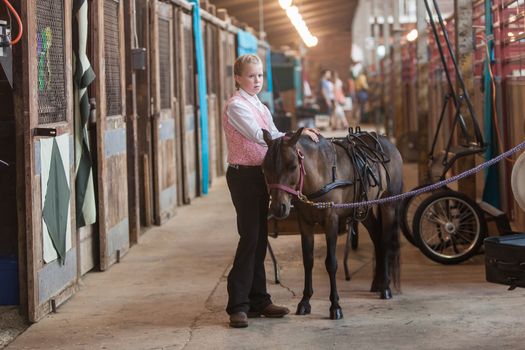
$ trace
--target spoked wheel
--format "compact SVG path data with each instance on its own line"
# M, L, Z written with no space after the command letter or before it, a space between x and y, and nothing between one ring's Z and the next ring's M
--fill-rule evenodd
M414 240L422 252L430 259L443 264L455 264L465 261L477 253L487 232L486 222L480 208L473 200L461 193L448 190L434 193L422 201L415 213L413 221L413 228Z
M416 242L415 242L412 230L414 216L417 209L423 201L427 198L436 191L432 191L430 192L426 192L419 195L408 197L401 201L400 210L400 224L401 230L404 236L412 245L417 246ZM429 185L428 183L415 187L411 191L425 187Z

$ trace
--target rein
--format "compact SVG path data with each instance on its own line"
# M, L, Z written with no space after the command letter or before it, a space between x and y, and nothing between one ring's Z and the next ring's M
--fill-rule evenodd
M298 157L300 173L299 174L299 181L298 185L295 189L289 186L278 183L267 184L268 190L274 189L278 189L297 197L301 201L307 204L313 205L316 204L319 206L317 202L310 201L310 198L316 198L321 196L325 194L338 187L343 187L353 185L353 182L348 180L343 181L335 179L336 160L334 159L334 163L332 169L332 182L324 186L319 190L309 195L302 194L304 182L304 178L306 175L306 171L304 165L304 156L302 152L296 147L296 153ZM334 148L334 156L335 158L336 153Z

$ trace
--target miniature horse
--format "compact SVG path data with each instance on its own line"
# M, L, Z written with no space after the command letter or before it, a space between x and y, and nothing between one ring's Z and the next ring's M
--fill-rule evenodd
M396 147L384 137L378 136L372 133L362 133L367 137L359 137L356 143L349 148L338 146L321 136L318 143L313 142L308 136L301 136L302 128L290 137L283 137L273 140L267 131L263 129L264 139L269 147L263 163L263 169L271 197L270 212L278 219L286 218L289 214L292 201L297 212L300 230L305 278L303 297L297 308L296 315L305 315L311 312L310 299L313 293L312 280L314 238L314 226L317 222L324 228L327 246L325 265L330 278L330 319L339 319L343 317L336 285L336 273L337 269L336 250L337 235L339 230L349 217L358 218L368 230L375 248L375 269L371 292L379 292L381 299L391 299L390 280L397 288L399 281L399 236L397 215L398 209L397 202L384 204L369 210L367 208L349 209L330 208L318 209L307 203L303 194L320 202L346 203L395 195L402 192L402 159ZM379 163L355 161L354 145L357 151L378 149L385 158ZM364 172L358 168L366 167Z

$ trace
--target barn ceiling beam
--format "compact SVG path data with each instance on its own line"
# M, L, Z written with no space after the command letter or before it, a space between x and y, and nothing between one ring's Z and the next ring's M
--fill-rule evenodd
M352 8L347 5L328 9L316 12L302 12L300 9L300 12L307 25L310 26L309 20L322 16L327 15L335 19L342 17L348 18L352 18ZM270 17L265 17L264 21L265 25L285 23L289 23L291 24L289 19L283 10L281 15L274 15Z

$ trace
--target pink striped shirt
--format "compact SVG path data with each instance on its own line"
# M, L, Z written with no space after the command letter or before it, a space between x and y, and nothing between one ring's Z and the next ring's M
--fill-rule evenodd
M268 109L264 106L260 109L250 102L241 92L237 91L228 101L223 116L223 126L226 138L228 150L228 155L227 162L230 164L256 166L261 165L267 150L267 146L249 139L232 125L236 123L231 123L228 113L228 107L233 103L242 105L244 109L251 111L251 116L259 128L269 130L273 127L274 128L271 115Z

